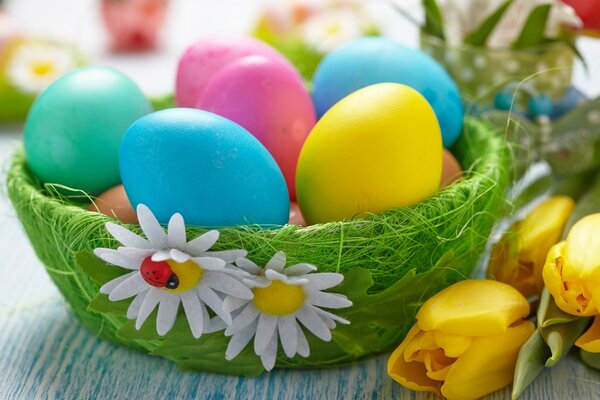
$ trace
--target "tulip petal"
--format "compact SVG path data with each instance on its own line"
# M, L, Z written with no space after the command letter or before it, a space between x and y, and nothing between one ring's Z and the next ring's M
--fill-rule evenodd
M423 363L414 361L409 362L405 361L404 353L407 346L421 331L416 324L408 333L404 340L400 345L392 354L388 360L387 367L388 375L403 386L411 390L431 392L441 396L440 389L442 382L434 381L427 376L427 369Z
M471 344L474 338L463 336L453 335L441 332L437 331L439 332L435 332L435 342L437 346L443 349L444 353L447 357L456 358L460 357L468 348Z
M600 237L597 233L600 229L600 213L590 215L581 219L573 226L567 237L565 250L568 263L574 268L566 268L562 275L568 280L579 280L600 283Z
M524 296L511 286L493 280L466 280L452 285L426 301L417 314L418 326L425 331L440 331L449 334L467 336L493 336L506 332L510 325L529 314L529 304Z
M565 261L565 255L567 243L563 241L552 247L548 253L546 263L543 270L543 277L546 287L555 300L557 306L566 313L580 317L583 316L591 316L596 315L597 311L593 303L592 296L582 284L581 281L572 276L573 280L568 280L564 273L568 265Z
M588 352L593 353L600 353L600 315L597 315L594 319L592 326L574 343L579 347Z
M509 328L503 333L499 335L475 338L469 348L452 366L441 389L442 395L450 399L477 399L511 384L520 347L524 344L535 330L534 324L528 321L523 322Z

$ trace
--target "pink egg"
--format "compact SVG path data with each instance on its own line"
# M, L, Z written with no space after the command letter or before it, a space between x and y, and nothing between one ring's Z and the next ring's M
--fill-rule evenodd
M19 37L19 31L17 27L14 23L12 19L4 12L0 11L0 58L1 58L5 49L15 40Z
M206 85L219 70L230 63L251 55L260 55L281 62L293 70L295 69L285 57L267 44L257 39L241 36L221 36L206 38L196 43L186 50L180 60L177 73L175 94L177 104L182 107L192 107L196 104Z
M115 49L124 51L131 50L148 50L156 47L160 32L165 22L167 5L167 0L102 0L102 14L105 25L110 34Z
M302 215L299 205L295 202L291 202L290 205L290 211L289 224L292 225L306 226L306 223L303 216Z
M243 126L262 143L276 160L284 175L291 199L295 199L295 177L298 158L305 140L316 123L316 114L311 98L298 74L282 63L260 56L250 56L229 64L218 72L206 85L203 92L195 106L225 117Z

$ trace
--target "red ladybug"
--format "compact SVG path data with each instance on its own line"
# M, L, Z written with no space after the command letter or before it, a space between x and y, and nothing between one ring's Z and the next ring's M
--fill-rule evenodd
M179 285L179 280L176 274L172 270L170 266L167 262L156 262L152 261L151 257L147 257L142 263L140 270L143 279L150 285L159 288L176 289Z

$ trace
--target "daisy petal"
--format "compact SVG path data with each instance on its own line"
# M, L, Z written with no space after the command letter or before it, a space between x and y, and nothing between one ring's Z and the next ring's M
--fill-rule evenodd
M225 336L231 336L236 334L251 324L256 320L259 315L259 311L252 305L248 304L239 315L236 316L233 320L231 324L225 331Z
M170 249L166 250L159 250L154 253L151 258L153 262L160 262L169 260L171 258L171 254Z
M137 271L132 271L116 278L104 284L100 289L100 293L105 294L109 294L118 286L123 282L132 276L140 273Z
M127 247L122 246L122 247L117 248L117 252L122 255L131 259L142 260L150 256L154 253L154 249L142 249Z
M200 300L204 302L206 306L207 306L211 309L221 318L228 324L232 323L231 315L223 310L223 300L209 287L202 283L197 287L196 291Z
M117 250L101 248L94 249L94 254L101 259L106 262L110 264L119 266L126 269L135 270L139 270L141 263L138 258L131 258L125 256Z
M168 247L167 235L162 227L148 207L140 203L137 208L137 213L141 228L148 240L152 245L153 248L158 249L163 249Z
M317 307L311 306L309 307L311 308L321 316L331 320L336 321L340 323L345 325L349 325L350 321L347 320L327 311L321 309Z
M140 308L144 300L147 293L148 292L142 292L136 296L128 308L127 313L127 318L131 320L136 318L137 317L140 310Z
M297 354L305 358L309 356L310 354L310 350L307 339L306 338L301 328L298 324L296 324L297 332Z
M322 340L326 342L330 341L332 337L330 331L327 326L320 317L314 310L307 307L302 307L296 312L296 316L299 321L311 332L317 337Z
M254 341L254 350L256 354L261 355L266 349L272 339L275 334L276 336L277 321L278 317L269 314L261 313L258 320L258 324Z
M284 351L287 357L292 358L296 354L297 348L297 331L296 327L297 325L295 317L292 315L286 315L278 318L278 328L280 341L282 345Z
M301 263L285 268L285 271L288 276L297 275L301 275L308 274L317 270L317 267L313 265L304 263Z
M220 258L229 264L233 263L237 260L246 256L248 251L242 250L225 250L227 251L222 251L206 252L202 255L216 258Z
M219 232L215 230L211 230L192 240L186 244L186 249L189 254L200 256L209 249L215 244L219 237Z
M211 333L225 330L228 326L221 318L217 316L213 318L209 318L208 314L206 311L205 318L205 319L209 320L209 323L205 330L206 333ZM205 310L205 307L202 308Z
M346 308L352 306L352 302L344 296L340 294L329 293L318 291L310 291L308 301L314 306L337 309L342 308Z
M177 312L179 307L180 299L179 295L172 294L168 293L163 293L159 302L158 315L157 314L156 325L157 333L161 336L163 336L171 330L175 322L177 316Z
M221 270L225 267L226 263L222 260L217 258L209 257L196 257L191 259L203 269L210 271L216 271Z
M248 344L256 332L257 322L255 322L248 326L234 335L229 342L226 352L225 357L227 361L231 360L237 356Z
M171 217L169 221L168 226L167 242L169 247L184 250L187 243L185 225L184 220L181 214L177 213Z
M258 275L261 271L262 269L259 267L253 262L252 261L245 258L240 258L235 261L236 266L249 273L254 275Z
M267 371L271 371L275 364L277 352L277 333L275 333L267 345L263 353L260 355L261 361L263 365Z
M286 259L285 253L280 251L280 252L275 253L275 254L267 263L265 267L266 269L270 269L272 270L281 272L284 268L285 267Z
M232 312L238 309L244 305L248 303L248 301L234 296L228 296L224 299L223 306L224 311L228 312Z
M149 249L153 247L149 241L139 236L120 225L111 222L107 222L106 227L107 231L118 241L125 246L130 247L145 249Z
M161 290L159 289L151 288L147 293L142 303L137 317L135 326L138 331L149 316L154 310L158 304L161 298Z
M272 269L265 269L265 275L268 279L272 281L274 280L287 281L288 279L287 275L284 274L276 271Z
M320 315L320 317L328 328L328 329L332 330L336 328L336 323L332 319L324 317L325 316Z
M207 271L203 277L203 283L213 289L228 295L242 299L249 300L253 298L253 293L249 288L238 280L224 273L222 273Z
M149 289L150 287L142 278L141 274L137 273L132 275L127 279L114 288L109 295L109 301L118 301L123 300L138 294Z
M203 310L200 301L195 293L191 291L181 293L181 300L186 317L192 333L193 337L197 339L201 337L203 330L204 325Z
M305 278L309 280L309 287L313 290L323 290L331 288L336 286L340 284L344 280L344 276L342 274L334 273L319 273L305 276Z
M184 263L189 260L190 260L190 256L187 254L179 250L175 249L171 249L170 252L170 258L175 261L179 263Z

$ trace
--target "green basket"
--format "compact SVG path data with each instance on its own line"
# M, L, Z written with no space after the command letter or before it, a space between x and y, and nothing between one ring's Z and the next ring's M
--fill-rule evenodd
M332 330L333 340L325 343L306 333L311 352L307 358L288 358L279 350L276 367L319 367L343 364L391 349L400 342L413 323L416 312L426 299L452 283L470 276L484 250L494 223L506 212L505 194L509 184L510 153L503 137L490 126L474 119L467 119L464 133L453 150L460 162L468 167L462 180L442 190L433 197L411 207L390 210L364 219L302 227L289 225L277 230L268 230L257 227L222 228L215 250L240 248L248 250L248 258L263 266L276 251L284 251L290 263L310 263L316 265L320 272L338 272L344 274L344 282L331 290L347 295L354 305L346 309L336 310L336 314L351 321L350 325L340 325ZM234 360L226 362L224 355L228 340L221 332L205 334L199 339L193 339L180 308L174 329L162 338L154 329L156 310L138 332L124 314L131 299L114 303L99 294L99 277L111 268L90 253L97 247L116 248L118 244L105 230L105 223L114 220L102 214L87 211L85 207L69 202L39 182L30 171L23 152L15 154L7 179L9 196L38 256L45 265L48 273L82 323L100 337L144 352L173 360L183 368L233 374L255 375L264 371L260 361L249 346ZM192 228L187 230L188 240L202 233L202 229ZM139 227L127 226L133 231L140 232Z

